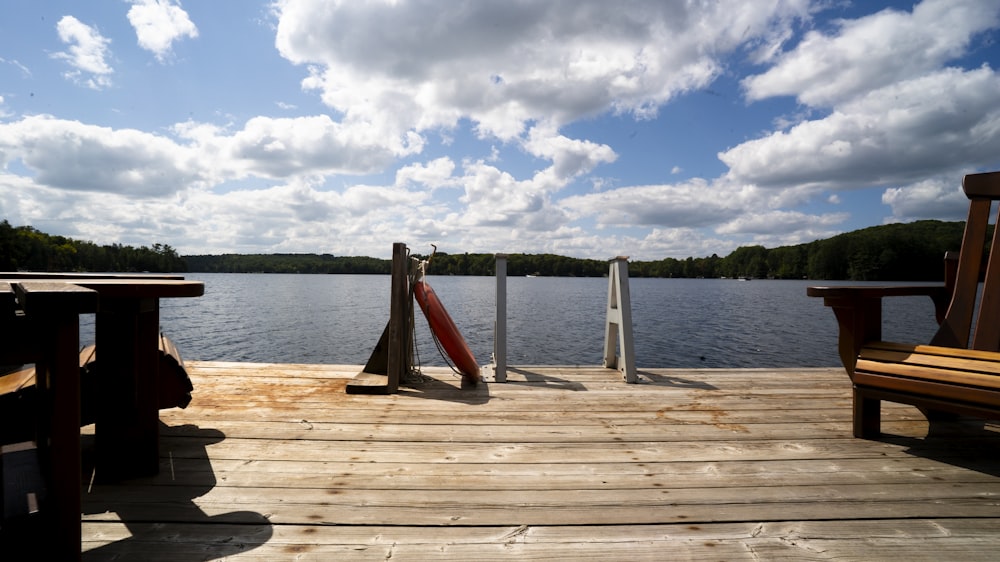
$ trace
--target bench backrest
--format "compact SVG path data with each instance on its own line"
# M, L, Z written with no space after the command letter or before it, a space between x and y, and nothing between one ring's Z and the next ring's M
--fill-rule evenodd
M971 202L954 279L954 288L950 305L937 333L931 343L935 345L993 351L1000 351L1000 252L990 252L988 260L984 261L983 256L988 244L990 249L1000 247L1000 229L994 229L991 245L988 236L988 226L994 201L1000 200L1000 171L966 175L963 181L963 189ZM979 292L980 279L983 283L981 296Z

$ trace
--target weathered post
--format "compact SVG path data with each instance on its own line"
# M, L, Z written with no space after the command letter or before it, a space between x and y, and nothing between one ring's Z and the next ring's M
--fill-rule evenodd
M506 382L507 352L506 337L507 333L506 322L506 288L507 266L507 254L495 254L496 264L495 272L496 282L496 310L493 360L491 366L493 373L493 381L498 382Z
M413 308L409 282L407 249L404 243L394 243L393 248L392 271L390 295L390 318L364 369L345 387L348 394L389 394L397 392L400 380L406 376L412 362L410 353L412 346L412 322Z

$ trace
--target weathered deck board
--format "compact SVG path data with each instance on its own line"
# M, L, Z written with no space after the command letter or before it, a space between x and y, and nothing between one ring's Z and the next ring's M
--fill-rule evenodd
M811 559L886 560L992 559L1000 548L1000 435L993 425L959 422L932 428L911 407L886 404L881 441L851 438L849 384L841 369L755 370L638 370L645 383L627 386L613 370L576 367L531 367L511 371L508 383L460 389L460 379L444 369L424 369L435 378L386 396L347 395L343 388L359 367L187 362L196 389L188 409L162 411L161 475L110 485L89 485L84 502L84 559L207 560L225 557L250 560L522 559L737 560Z

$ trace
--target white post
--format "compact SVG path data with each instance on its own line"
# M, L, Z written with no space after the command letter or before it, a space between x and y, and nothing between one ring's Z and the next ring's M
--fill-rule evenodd
M638 378L634 361L634 348L632 326L630 297L628 281L628 256L618 256L610 263L607 315L605 330L604 367L617 368L623 375L626 383L638 383ZM616 347L620 349L620 357L616 352Z
M506 322L506 299L507 254L495 254L496 262L496 311L494 348L492 366L494 382L506 382L507 352L506 337L507 333Z

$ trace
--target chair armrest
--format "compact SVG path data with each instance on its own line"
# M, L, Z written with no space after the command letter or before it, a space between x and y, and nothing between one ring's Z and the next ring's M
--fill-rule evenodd
M911 286L816 286L807 288L807 295L813 297L823 297L825 305L830 306L838 305L843 306L844 302L859 301L865 299L880 299L886 297L915 296L927 296L931 298L935 306L935 316L938 323L942 323L949 304L953 288L946 285L913 285Z
M910 286L812 286L807 288L807 296L830 298L830 297L875 298L898 296L929 296L934 297L947 291L945 285L914 285Z
M869 342L881 340L882 318L882 299L886 297L911 296L928 296L933 300L935 307L935 315L938 323L942 322L950 300L951 294L948 288L942 285L914 285L910 286L843 286L807 287L807 295L813 297L823 297L825 305L832 308L839 324L838 353L847 372L853 379L858 354L862 346Z

